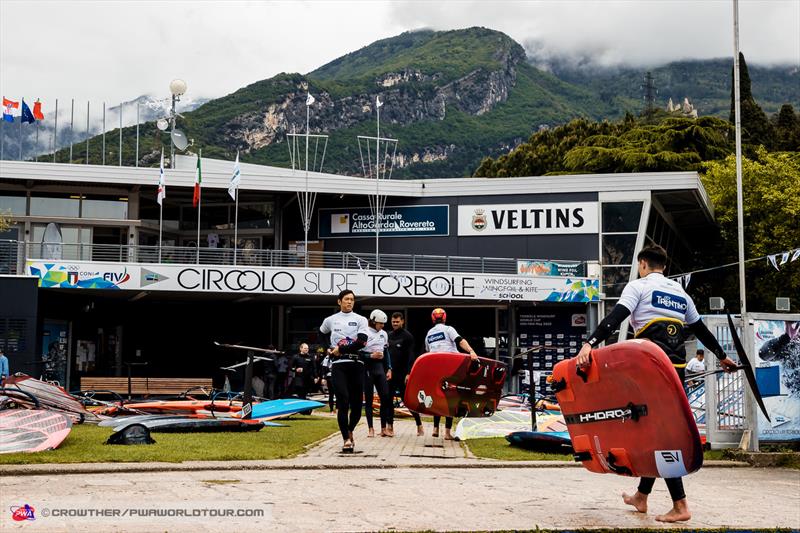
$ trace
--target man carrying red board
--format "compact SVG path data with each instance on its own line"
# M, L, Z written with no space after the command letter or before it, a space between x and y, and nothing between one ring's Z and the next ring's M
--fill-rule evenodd
M577 355L577 365L581 367L590 364L591 351L610 336L628 316L636 338L649 340L658 345L669 357L682 382L684 377L686 358L684 342L686 336L691 332L717 356L723 369L727 372L734 372L738 368L735 362L728 358L716 339L701 320L693 301L679 283L664 277L663 272L667 263L667 253L662 247L656 245L643 248L637 256L639 279L628 284L623 291L618 303L590 336ZM667 522L687 521L691 518L681 477L665 479L674 506L665 514L656 516L656 520ZM655 478L641 478L637 491L634 495L623 494L623 501L643 513L647 511L647 500L655 482Z

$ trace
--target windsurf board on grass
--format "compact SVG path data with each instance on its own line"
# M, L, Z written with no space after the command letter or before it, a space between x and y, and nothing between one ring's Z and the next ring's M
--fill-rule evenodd
M538 431L519 431L508 434L506 438L512 446L519 447L527 450L554 453L572 453L572 449L570 437L567 431L558 432Z
M39 401L42 409L59 412L68 416L75 423L89 422L93 423L100 420L96 415L86 410L84 406L61 387L56 385L39 380L25 374L18 373L6 378L3 386L8 389L15 388L34 395ZM21 398L19 404L34 407L33 403Z
M474 418L470 417L462 418L457 425L453 436L458 440L465 440L479 438L502 437L516 431L525 431L531 429L531 415L530 411L504 411L496 411L492 416L488 417Z
M157 417L147 420L132 421L113 427L114 432L124 431L125 428L137 425L143 426L153 433L179 433L202 432L233 432L258 431L267 425L260 421L255 421L227 418Z
M326 405L319 402L308 400L293 398L281 399L265 401L257 404L253 404L251 416L252 419L273 419L288 416L306 411L309 411Z
M31 452L37 452L57 448L69 434L72 427L72 423L69 417L63 414L51 411L32 409L10 409L0 411L0 453Z

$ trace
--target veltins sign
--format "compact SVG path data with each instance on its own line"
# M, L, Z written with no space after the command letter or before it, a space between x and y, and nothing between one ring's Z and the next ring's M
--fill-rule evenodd
M380 233L381 237L432 236L449 236L449 205L422 205L420 206L386 206L381 216ZM319 210L319 239L333 238L374 237L375 233L374 216L369 208L325 208Z
M585 302L599 300L599 280L588 278L536 277L499 274L445 273L257 267L259 266L170 265L114 263L27 261L26 273L39 278L39 286L43 288L129 290L296 295L335 295L344 289L351 289L359 296L376 296L406 298L425 298L518 301Z
M458 236L517 235L589 234L598 232L598 208L596 202L583 202L526 204L463 205L458 206Z

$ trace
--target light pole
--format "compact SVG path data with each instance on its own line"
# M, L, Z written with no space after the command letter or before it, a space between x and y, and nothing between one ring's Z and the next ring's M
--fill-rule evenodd
M176 79L170 82L169 88L172 95L171 103L170 117L171 135L175 130L175 126L177 114L176 109L176 103L180 100L180 96L186 93L187 87L186 82L180 79ZM173 170L175 167L175 149L174 142L171 142L170 162L170 166Z

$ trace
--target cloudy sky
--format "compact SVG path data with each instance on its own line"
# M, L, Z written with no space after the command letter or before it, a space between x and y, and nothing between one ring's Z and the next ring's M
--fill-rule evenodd
M501 30L525 46L537 58L589 58L604 65L627 64L652 67L674 59L732 56L732 0L659 0L461 1L457 0L351 1L342 0L221 2L208 0L136 1L35 1L1 0L0 5L0 93L10 98L43 99L46 110L52 99L116 103L144 94L168 95L169 80L179 77L188 83L187 97L217 97L280 72L307 72L335 58L386 37L419 28L454 29L478 25ZM800 0L740 0L740 43L749 63L800 65Z

